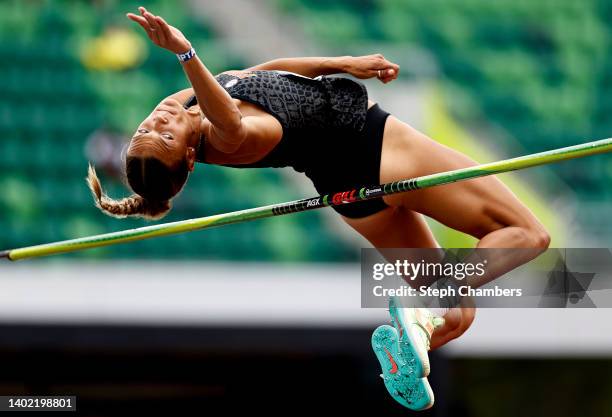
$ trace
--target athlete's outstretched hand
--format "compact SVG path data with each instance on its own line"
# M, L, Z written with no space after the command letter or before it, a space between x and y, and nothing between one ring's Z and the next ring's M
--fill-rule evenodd
M348 59L346 72L360 79L367 79L376 77L385 84L397 78L400 66L387 60L386 60L382 54L371 55L356 57L351 57Z
M185 53L191 49L191 44L182 33L180 30L170 25L160 16L155 16L143 7L139 7L140 16L132 13L126 13L128 18L142 26L153 43L176 54Z

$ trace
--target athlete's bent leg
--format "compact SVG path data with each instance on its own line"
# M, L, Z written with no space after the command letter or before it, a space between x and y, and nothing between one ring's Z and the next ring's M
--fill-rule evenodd
M469 284L481 285L533 259L549 246L550 238L543 226L528 208L500 181L496 177L490 176L383 197L387 204L395 207L399 206L424 214L454 229L471 235L479 239L478 248L528 248L532 250L502 254L500 258L495 260L495 268L488 269L486 279L481 282ZM385 129L381 166L381 182L388 182L462 168L475 165L468 157L433 140L393 117L389 117Z

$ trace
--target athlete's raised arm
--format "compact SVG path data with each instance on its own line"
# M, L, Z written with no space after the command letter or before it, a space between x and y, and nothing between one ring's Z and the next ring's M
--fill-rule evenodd
M350 56L334 57L314 57L282 58L269 61L252 67L247 70L279 70L292 72L309 77L342 73L348 73L360 79L367 79L377 77L382 83L387 83L397 78L399 71L399 65L389 61L381 54L373 54L364 56L354 57Z
M242 122L242 116L238 107L227 92L219 84L211 73L197 56L192 56L195 52L186 37L176 28L170 25L160 16L153 15L143 7L139 7L140 16L132 13L127 14L128 18L142 26L153 43L178 55L181 60L183 68L193 88L201 110L212 125L212 135L223 142L223 147L230 151L237 148L246 138L246 130Z

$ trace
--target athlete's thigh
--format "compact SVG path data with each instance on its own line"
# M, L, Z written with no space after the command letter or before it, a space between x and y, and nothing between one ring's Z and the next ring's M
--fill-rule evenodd
M387 204L395 207L401 206L429 216L452 228L472 235L479 238L499 228L511 225L518 226L529 226L539 223L529 209L519 201L516 197L503 183L493 176L480 178L383 197ZM393 117L389 117L385 130L381 163L381 182L388 182L472 166L477 164L468 157L429 138L408 125Z
M439 247L432 233L422 215L414 212L403 207L389 207L384 210L363 218L349 218L342 216L343 220L372 244L375 248L435 248Z

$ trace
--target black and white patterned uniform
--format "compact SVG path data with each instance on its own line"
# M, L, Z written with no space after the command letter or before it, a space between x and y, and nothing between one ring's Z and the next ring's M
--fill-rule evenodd
M368 95L365 86L361 83L344 77L321 76L314 79L283 71L254 71L219 74L216 79L232 98L255 104L278 119L283 128L283 135L279 143L261 160L251 164L225 165L236 168L279 167L289 166L307 175L321 194L336 191L344 191L353 187L379 184L380 161L384 126L388 113L376 106L368 110ZM381 198L335 207L333 209L348 217L363 217L387 208ZM197 103L194 96L184 106L189 107ZM205 160L202 146L197 160Z

